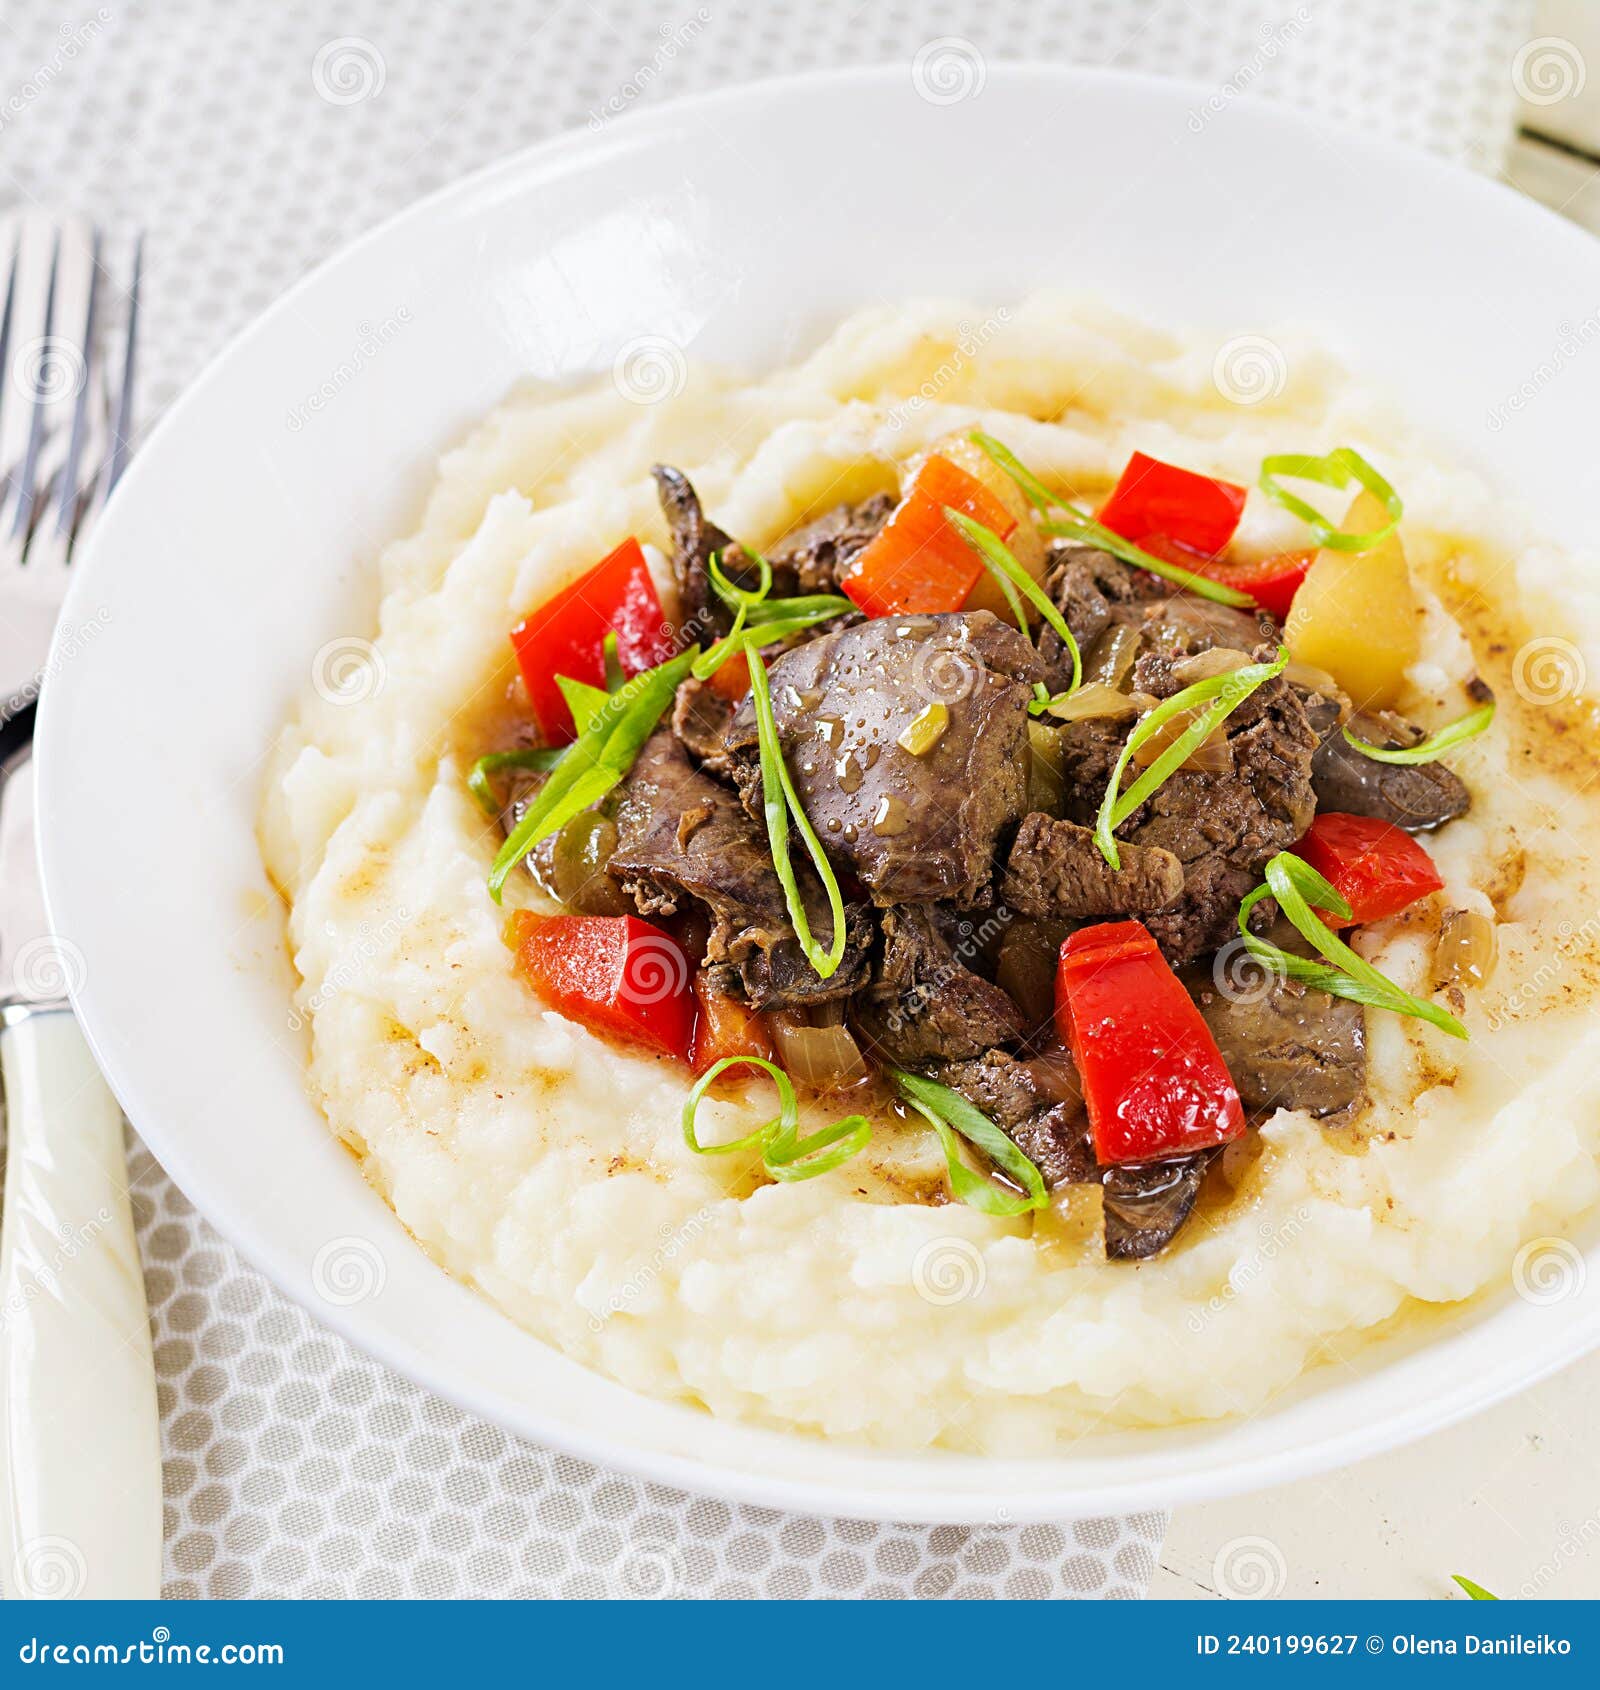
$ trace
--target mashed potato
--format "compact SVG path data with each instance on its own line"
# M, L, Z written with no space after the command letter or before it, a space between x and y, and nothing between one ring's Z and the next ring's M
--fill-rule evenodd
M695 370L681 394L643 405L616 390L519 393L447 456L417 532L383 552L381 627L360 686L311 697L280 743L262 814L264 856L286 896L312 1083L333 1127L425 1250L543 1339L642 1392L701 1404L715 1414L908 1450L930 1445L1013 1454L1048 1451L1092 1424L1154 1424L1243 1413L1398 1315L1507 1283L1523 1241L1556 1232L1600 1196L1600 1041L1588 1035L1600 960L1600 879L1590 730L1574 694L1600 651L1600 609L1570 560L1532 545L1475 480L1420 457L1410 434L1315 353L1280 340L1285 389L1247 404L1213 367L1214 343L1192 349L1078 303L1043 299L990 316L939 303L857 316L806 362L753 382ZM680 1138L681 1069L607 1044L544 1008L516 978L484 880L497 843L462 779L506 707L510 624L630 533L666 544L647 468L658 459L683 467L722 526L761 547L820 509L896 484L896 463L955 426L990 429L1044 476L1089 492L1109 483L1134 447L1249 483L1264 453L1356 444L1407 496L1406 546L1429 598L1427 650L1411 674L1410 714L1435 725L1462 711L1461 684L1477 669L1502 701L1491 732L1453 755L1475 807L1431 841L1450 903L1497 919L1500 961L1487 987L1465 994L1468 1046L1397 1015L1369 1011L1372 1105L1352 1127L1281 1111L1224 1161L1219 1188L1168 1254L1143 1264L1116 1263L943 1199L942 1159L930 1132L885 1126L855 1163L806 1184L762 1185L742 1157L695 1158ZM1367 932L1367 954L1410 990L1430 990L1436 905ZM1251 500L1252 544L1304 543ZM506 904L539 900L520 873Z

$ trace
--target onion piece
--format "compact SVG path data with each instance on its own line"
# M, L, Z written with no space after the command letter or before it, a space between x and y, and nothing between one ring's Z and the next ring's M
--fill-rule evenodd
M848 1028L841 1023L823 1027L812 1026L798 1018L793 1012L771 1011L767 1014L768 1029L777 1048L781 1063L793 1080L822 1090L855 1084L867 1077L868 1069L860 1048Z
M1118 688L1132 667L1140 648L1142 635L1140 629L1127 623L1115 623L1101 634L1085 656L1083 680L1085 685L1096 682L1111 688Z
M1180 711L1134 748L1130 760L1136 767L1147 768L1204 714L1206 705L1194 709ZM1225 724L1219 724L1216 730L1197 746L1179 768L1207 773L1227 773L1233 770L1234 762Z
M1086 681L1077 691L1053 700L1047 712L1056 719L1069 722L1094 718L1130 718L1139 713L1139 702L1134 696L1119 691L1106 683Z
M1031 719L1027 724L1028 742L1027 801L1028 809L1054 817L1059 816L1064 796L1064 776L1059 731Z
M1445 911L1435 946L1434 959L1436 977L1440 985L1473 988L1484 986L1494 969L1497 956L1497 937L1493 920L1477 911L1454 908Z

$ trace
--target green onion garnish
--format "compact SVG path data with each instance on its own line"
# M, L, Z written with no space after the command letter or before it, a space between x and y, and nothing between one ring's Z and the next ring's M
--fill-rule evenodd
M1454 1574L1451 1579L1473 1600L1499 1600L1497 1596L1476 1582L1462 1575Z
M1370 759L1387 764L1412 765L1428 763L1436 760L1448 751L1478 736L1488 728L1494 717L1496 705L1491 701L1413 745L1400 747L1381 747L1362 740L1351 732L1347 725L1342 730L1345 740L1357 751Z
M1461 1022L1437 1005L1409 994L1352 950L1317 916L1318 908L1347 920L1352 913L1348 902L1317 870L1291 852L1279 852L1265 865L1265 882L1242 901L1237 922L1247 950L1273 970L1339 997L1424 1020L1456 1038L1469 1037ZM1319 962L1291 954L1250 932L1248 921L1258 902L1271 895L1291 924L1327 961Z
M554 680L571 712L576 733L581 735L589 723L615 690L609 691L563 675L557 675Z
M721 566L722 552L714 552L709 556L707 566L711 585L721 599L731 608L752 607L765 599L770 591L773 577L771 565L766 558L740 543L738 548L757 565L758 585L753 589L741 588L728 579Z
M616 629L606 631L602 641L602 657L606 693L615 693L625 680L620 658L619 639Z
M979 551L991 573L1000 584L1025 636L1029 634L1028 624L1018 597L1019 590L1033 604L1070 654L1073 667L1073 678L1068 691L1075 691L1082 683L1082 664L1078 645L1062 614L1046 592L1018 562L1003 541L987 526L946 505L944 513Z
M545 771L552 769L564 754L566 748L548 747L532 747L491 753L477 759L468 774L466 784L485 815L491 819L498 818L501 808L490 783L490 777L505 769L512 768Z
M1254 609L1256 601L1248 594L1149 554L1123 537L1072 508L1063 498L1054 494L1000 442L982 431L974 431L968 436L1009 473L1045 519L1039 527L1050 535L1080 540L1094 545L1130 564L1168 580L1201 597L1230 606ZM1051 510L1060 513L1052 519Z
M489 879L489 890L496 903L501 901L504 883L513 868L542 840L557 831L566 821L599 800L628 773L640 749L672 701L677 686L688 675L696 653L692 649L629 679L616 693L608 695L585 724L496 856Z
M934 1126L946 1156L952 1190L964 1203L986 1214L1005 1218L1048 1206L1049 1200L1039 1170L1005 1133L956 1091L930 1079L890 1066L884 1069L904 1100ZM967 1167L960 1156L958 1135L981 1150L1022 1192L1008 1192Z
M847 1116L802 1138L798 1133L798 1099L788 1074L777 1064L755 1055L723 1057L700 1076L688 1095L682 1111L682 1129L686 1143L696 1154L719 1154L760 1149L765 1169L774 1179L791 1182L812 1178L836 1169L863 1149L871 1137L871 1123L861 1114ZM727 1069L742 1065L758 1068L770 1076L779 1092L780 1114L751 1133L723 1144L705 1145L698 1141L695 1126L696 1111L709 1086Z
M777 621L786 621L804 618L809 623L853 612L858 608L847 597L831 594L811 594L764 600L749 607L748 622L753 627Z
M1279 454L1263 458L1259 480L1260 489L1274 502L1306 522L1321 548L1357 554L1371 549L1392 535L1403 514L1403 502L1390 484L1361 454L1348 447L1341 447L1324 456L1301 454ZM1278 485L1278 475L1307 480L1335 489L1345 489L1353 480L1379 498L1392 519L1385 527L1369 533L1349 533L1339 528L1308 503Z
M748 649L751 699L757 726L764 812L773 864L783 887L788 910L800 947L820 979L828 979L838 970L846 946L846 924L841 890L828 859L795 790L784 758L772 704L768 675L758 650ZM831 944L826 951L813 938L789 852L789 818L791 813L828 898L833 927Z
M1113 869L1120 869L1120 855L1113 831L1164 783L1243 701L1260 686L1282 672L1289 662L1289 651L1283 646L1274 662L1253 664L1196 682L1161 702L1135 724L1113 769L1097 818L1095 840L1104 858ZM1121 779L1134 752L1172 718L1186 710L1204 710L1151 764L1125 792L1119 792Z

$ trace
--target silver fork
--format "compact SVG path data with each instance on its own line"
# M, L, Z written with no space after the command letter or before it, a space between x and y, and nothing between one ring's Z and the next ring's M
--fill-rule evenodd
M49 642L74 555L126 462L137 318L138 260L135 256L120 345L109 371L100 349L111 286L99 235L80 223L30 219L0 230L0 255L10 253L0 331L0 1051L8 1137L0 1252L0 1580L7 1596L156 1597L159 1593L161 1534L159 1427L148 1315L132 1221L120 1110L97 1070L65 995L81 971L81 954L45 920L33 834L32 705L49 680Z
M79 222L55 223L31 216L14 220L0 330L0 530L0 722L11 719L35 699L71 556L127 464L143 243L135 246L114 388L96 351L106 283L100 234Z

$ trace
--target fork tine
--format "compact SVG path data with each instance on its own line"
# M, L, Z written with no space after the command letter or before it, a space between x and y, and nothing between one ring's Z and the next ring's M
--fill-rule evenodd
M42 381L35 386L26 448L17 472L17 503L12 535L25 546L32 525L35 496L34 482L40 447L44 436L47 407L43 385ZM60 235L57 231L54 242L46 297L42 341L48 343L52 337L56 287L61 248ZM48 351L42 351L42 357L49 357Z
M106 472L105 493L109 495L123 472L130 451L136 346L142 270L143 233L136 240L131 284L128 299L123 369L112 429L112 435Z
M92 384L88 378L88 366L93 356L97 298L100 278L101 236L97 228L92 235L90 269L81 345L84 349L85 372L75 397L66 456L60 472L56 532L64 540L69 538L77 518L81 493L78 472L88 421Z
M20 223L13 240L12 255L3 309L0 313L0 415L5 411L5 376L9 370L9 352L14 306L22 255L22 234ZM0 460L0 510L4 507L9 490L12 472L10 467Z

